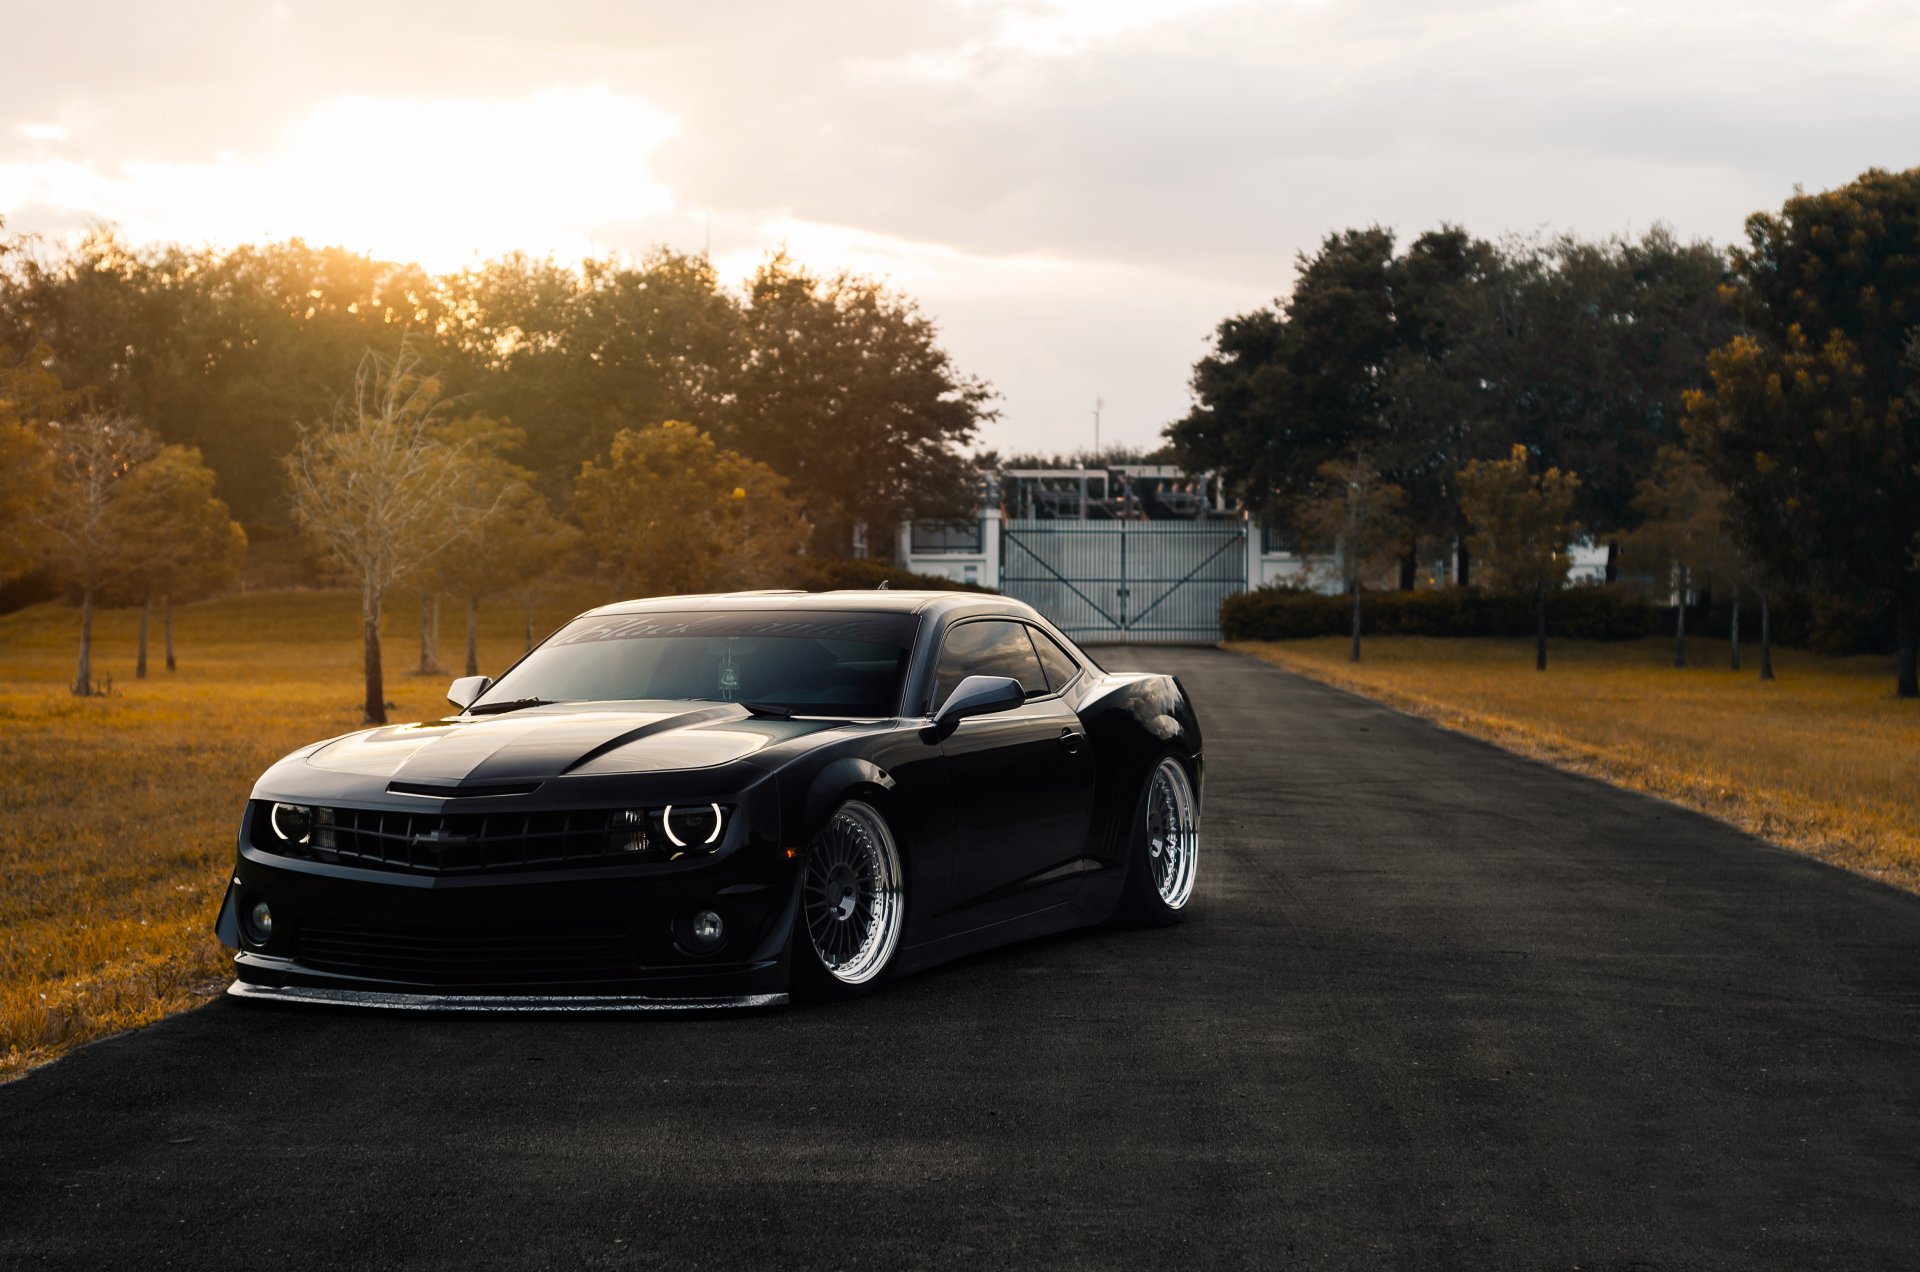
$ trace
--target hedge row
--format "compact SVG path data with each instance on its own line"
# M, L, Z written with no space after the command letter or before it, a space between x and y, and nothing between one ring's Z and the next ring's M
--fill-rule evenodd
M992 590L977 585L958 582L944 577L914 573L880 560L803 557L794 560L783 585L811 591L876 588L884 581L892 590L937 590L987 592Z
M1362 599L1362 627L1364 634L1471 637L1531 635L1535 628L1531 597L1484 593L1472 588L1443 588L1423 591L1366 593ZM1344 634L1351 630L1351 597L1287 588L1267 588L1235 595L1223 603L1219 616L1223 636L1230 640L1280 640ZM1548 601L1548 629L1557 636L1605 640L1634 639L1655 633L1658 615L1650 606L1615 589L1586 587L1557 592Z
M1464 587L1407 592L1367 592L1362 599L1362 634L1450 637L1531 636L1535 628L1531 598ZM1221 632L1227 640L1281 640L1344 635L1351 630L1351 597L1274 586L1240 594L1223 603L1220 613ZM1776 644L1808 648L1823 654L1885 653L1893 647L1894 627L1886 606L1860 606L1822 597L1782 599L1771 607L1772 634ZM1550 595L1547 606L1548 632L1554 637L1593 640L1627 640L1672 633L1676 617L1674 607L1653 605L1620 587L1575 587ZM1731 620L1729 604L1688 606L1688 631L1702 635L1727 635ZM1759 638L1759 606L1750 600L1741 609L1741 629L1746 640Z

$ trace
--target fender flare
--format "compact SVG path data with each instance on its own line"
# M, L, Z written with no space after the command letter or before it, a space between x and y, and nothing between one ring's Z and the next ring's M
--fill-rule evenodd
M858 786L871 786L890 793L896 789L896 780L881 767L864 758L845 756L827 763L814 777L801 801L801 819L798 827L800 843L810 839L816 830L821 827L849 789Z

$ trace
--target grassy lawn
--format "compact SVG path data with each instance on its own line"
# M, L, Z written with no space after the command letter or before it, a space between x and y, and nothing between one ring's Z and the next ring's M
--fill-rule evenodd
M151 1021L204 1000L225 986L227 957L210 932L231 863L241 807L259 771L297 745L358 727L360 649L356 595L328 591L248 595L181 609L175 618L180 670L132 677L136 613L110 612L96 619L95 677L113 679L112 696L83 700L70 697L78 611L51 604L0 617L0 986L0 1081L83 1041ZM417 605L408 598L393 607L384 626L388 697L398 721L442 715L447 675L407 675L418 662ZM482 617L481 667L495 675L522 650L521 616L503 608ZM464 660L464 610L443 607L441 660ZM593 602L569 597L539 611L540 634ZM152 665L163 665L156 639Z
M1516 751L1687 805L1775 842L1911 891L1920 892L1920 703L1894 700L1891 658L1834 659L1777 650L1775 683L1757 680L1757 649L1743 649L1744 672L1727 671L1725 642L1703 639L1690 644L1688 669L1671 667L1672 641L1551 643L1549 670L1535 672L1531 641L1384 637L1367 640L1360 665L1349 662L1346 638L1229 644L1279 666L1360 693Z

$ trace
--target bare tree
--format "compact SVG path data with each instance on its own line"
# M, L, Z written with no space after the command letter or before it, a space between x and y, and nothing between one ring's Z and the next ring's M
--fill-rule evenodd
M145 569L157 553L152 536L146 533L141 507L153 490L133 480L135 472L159 451L152 434L124 416L89 411L56 425L52 453L52 491L33 515L54 570L80 602L81 628L73 694L88 697L97 691L91 667L91 629L95 600Z
M379 626L386 594L466 535L483 511L460 499L466 470L478 447L474 438L455 429L450 402L410 341L403 341L395 357L368 351L361 360L352 387L329 418L305 428L295 449L285 460L297 520L337 566L357 579L361 586L366 719L370 723L386 723Z
M1312 493L1296 513L1297 526L1305 541L1332 548L1332 569L1352 599L1351 661L1361 661L1361 598L1364 581L1391 568L1408 539L1408 527L1402 511L1406 499L1401 488L1385 481L1370 456L1363 453L1320 464Z

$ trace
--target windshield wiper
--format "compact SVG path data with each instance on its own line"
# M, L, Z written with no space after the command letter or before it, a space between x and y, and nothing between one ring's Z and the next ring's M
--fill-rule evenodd
M794 713L792 708L780 705L744 702L738 704L756 717L788 720L792 719Z
M548 700L537 697L531 697L514 700L476 705L468 709L468 715L498 714L529 707L553 704L555 700Z

